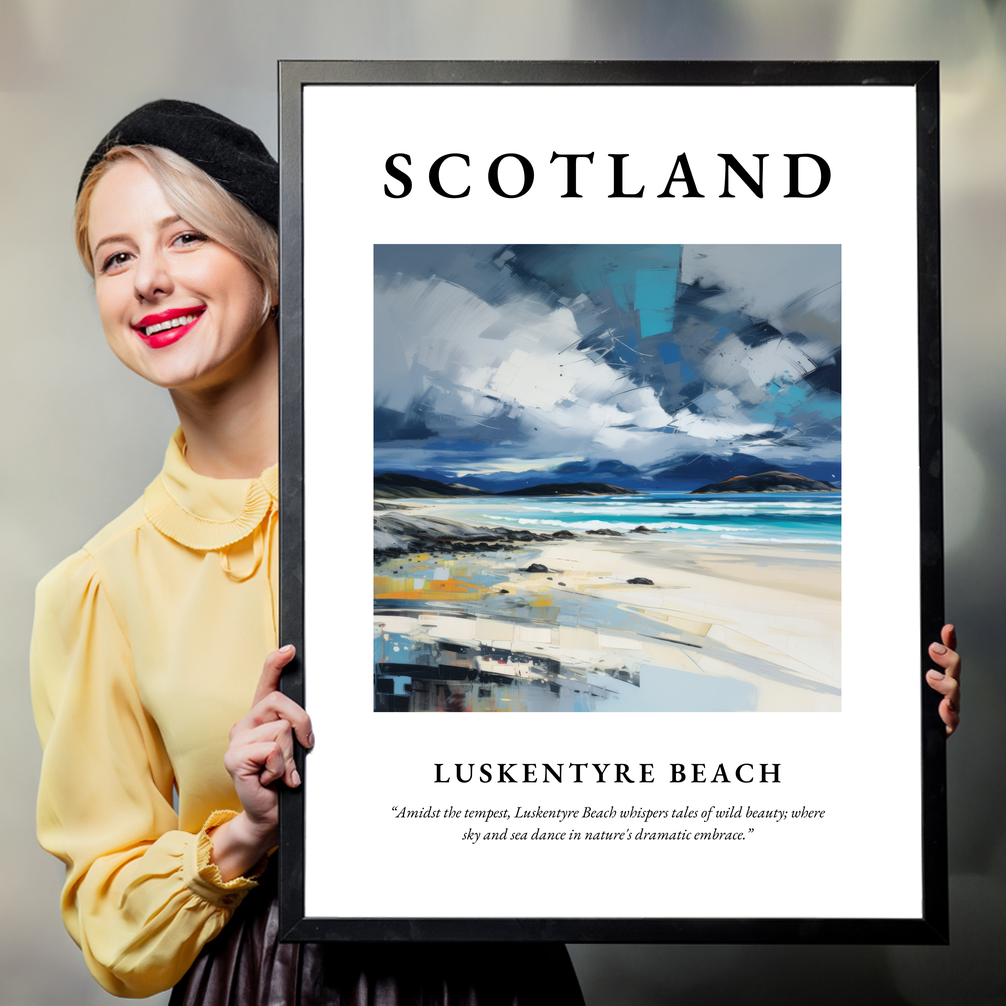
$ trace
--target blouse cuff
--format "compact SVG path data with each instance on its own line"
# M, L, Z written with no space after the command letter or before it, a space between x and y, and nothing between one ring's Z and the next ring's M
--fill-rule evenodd
M269 863L266 855L247 875L224 881L218 867L211 860L213 846L208 831L236 817L239 812L232 810L221 810L212 812L193 842L186 843L183 859L183 877L187 887L201 898L220 908L233 910L243 900L248 891L258 886L256 880L264 871Z

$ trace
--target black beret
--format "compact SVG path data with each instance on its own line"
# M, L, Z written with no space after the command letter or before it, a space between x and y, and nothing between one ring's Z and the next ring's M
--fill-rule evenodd
M279 166L255 133L228 118L198 104L174 99L161 99L144 105L127 115L109 131L89 158L81 177L77 192L78 196L89 173L113 146L149 145L169 149L199 167L247 207L274 227L278 227L279 211Z

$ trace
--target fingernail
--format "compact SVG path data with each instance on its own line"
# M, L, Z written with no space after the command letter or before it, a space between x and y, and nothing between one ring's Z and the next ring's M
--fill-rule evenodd
M944 674L931 668L928 672L928 675L935 680L942 680L945 676Z
M944 654L948 652L946 647L940 643L933 643L930 647L931 651L938 654Z
M313 732L308 734L306 741L306 747L313 747L315 743L315 738Z
M292 644L287 644L280 649L280 653L285 654L291 653L294 649Z
M294 769L291 775L291 779L294 787L299 787L301 784L301 779L298 771Z

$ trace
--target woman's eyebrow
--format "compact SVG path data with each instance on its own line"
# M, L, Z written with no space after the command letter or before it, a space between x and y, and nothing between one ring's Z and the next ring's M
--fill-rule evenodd
M113 234L102 238L94 247L92 251L92 256L96 255L99 248L106 243L123 242L132 242L133 240L130 235L124 234ZM182 221L181 215L174 214L155 223L155 229L160 230Z
M92 256L96 255L97 251L105 244L119 242L130 242L131 240L129 236L124 234L113 234L103 238L96 244L92 250Z

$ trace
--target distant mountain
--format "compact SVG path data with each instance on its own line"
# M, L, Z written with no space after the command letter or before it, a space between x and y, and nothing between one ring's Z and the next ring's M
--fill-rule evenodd
M724 479L731 476L753 474L764 470L765 460L739 451L729 455L721 456L698 453L685 454L675 458L670 465L654 470L649 473L654 479L660 480L687 477L706 480Z
M589 482L579 483L551 483L497 493L494 495L501 496L544 496L567 495L573 496L588 495L598 496L603 495L639 495L638 491L603 483Z
M755 492L760 493L793 492L839 492L840 488L830 483L807 478L797 474L778 471L770 471L749 475L741 475L692 490L691 494L714 494Z
M381 499L453 497L486 495L485 491L459 483L445 483L416 476L397 473L388 473L374 477L374 497Z
M575 474L597 476L602 473L609 476L624 477L640 477L643 473L636 467L614 459L596 461L586 461L566 462L550 469L551 474L566 476Z
M638 495L637 491L603 483L596 482L566 483L551 483L514 489L503 492L494 492L461 483L448 483L401 473L387 473L374 477L374 496L378 499L461 497L474 496L521 496Z
M672 464L657 468L646 473L662 488L684 490L697 483L713 483L741 475L755 475L766 471L765 464L786 464L786 474L797 474L809 479L834 482L841 479L841 463L839 459L798 464L793 460L784 461L760 457L740 451L730 455L722 456L695 453L679 456Z

